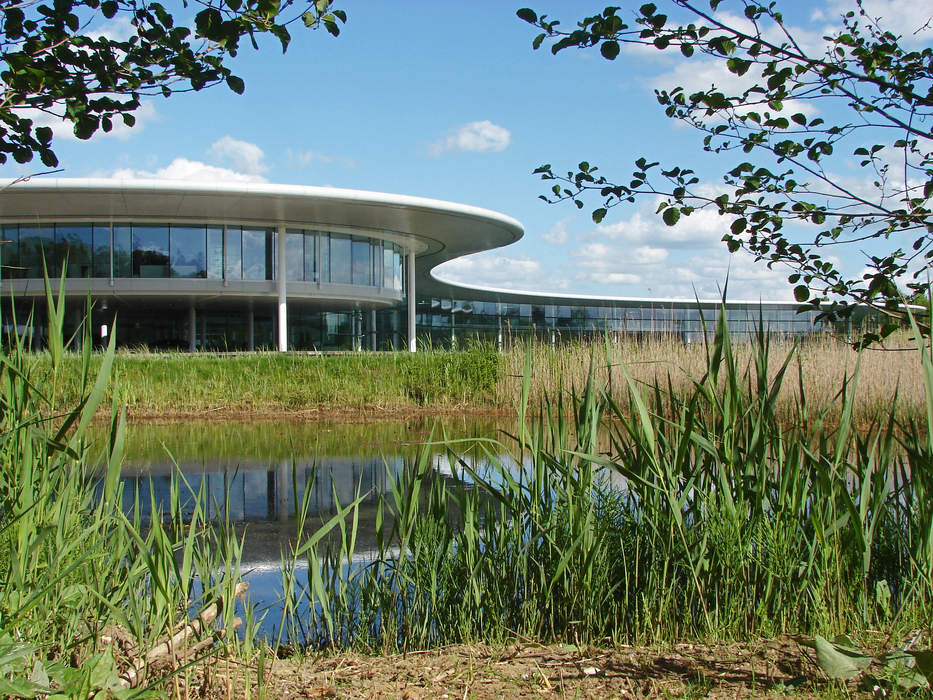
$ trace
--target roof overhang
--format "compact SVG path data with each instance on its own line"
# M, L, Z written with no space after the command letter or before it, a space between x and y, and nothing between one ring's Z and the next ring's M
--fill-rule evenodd
M240 223L259 226L331 229L385 237L398 241L425 260L419 267L430 269L444 261L475 252L505 246L523 237L523 226L514 219L498 212L457 203L404 195L323 187L258 183L207 183L160 180L68 179L39 178L0 184L0 221L54 221L58 220Z

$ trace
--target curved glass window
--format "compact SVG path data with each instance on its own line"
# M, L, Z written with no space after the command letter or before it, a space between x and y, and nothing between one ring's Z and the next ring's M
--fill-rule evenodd
M229 226L225 228L224 247L225 262L224 273L224 278L236 280L242 279L242 232L240 227L233 227Z
M169 231L168 226L132 226L132 233L133 248L132 253L133 276L144 278L164 278L169 277Z
M31 224L3 224L1 229L3 244L0 256L4 276L8 278L41 278L43 258L51 277L60 275L64 264L66 277L219 279L238 280L273 280L277 278L277 235L273 229L229 226L110 223L89 223ZM286 279L293 281L375 287L399 292L403 286L403 254L400 245L374 238L303 229L286 230Z
M352 257L351 240L348 236L344 236L339 234L330 234L330 282L338 284L353 284L352 269Z
M206 226L194 227L172 226L170 231L171 245L171 276L182 278L205 278L207 274L206 265Z

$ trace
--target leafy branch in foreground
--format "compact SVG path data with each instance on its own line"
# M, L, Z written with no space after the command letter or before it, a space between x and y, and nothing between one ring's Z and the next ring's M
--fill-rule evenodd
M769 266L787 266L795 297L829 320L850 315L854 304L867 304L890 317L871 341L887 335L904 320L899 284L919 293L933 259L933 221L930 201L933 196L933 49L910 50L903 39L886 30L861 7L843 16L840 30L815 42L787 24L776 3L764 4L740 0L741 17L720 11L721 0L710 0L708 10L688 0L670 0L671 9L692 21L678 25L652 3L642 5L629 25L614 6L579 21L571 31L525 7L517 16L542 30L532 42L536 50L547 40L553 54L571 48L596 48L607 61L621 57L623 45L632 44L679 52L685 61L703 55L723 69L723 82L736 87L715 86L692 93L680 86L655 92L666 115L699 131L705 151L722 155L737 153L751 157L729 167L722 175L724 187L711 194L693 169L681 166L664 167L642 156L627 179L604 176L586 160L563 176L547 163L534 171L554 186L542 199L550 203L570 200L582 209L587 194L602 198L591 217L599 224L613 207L644 197L661 199L657 212L669 227L698 209L711 208L726 218L723 239L731 252L744 249ZM863 248L867 271L853 276L843 271L835 258L839 246ZM857 177L838 174L854 168Z
M284 53L290 42L289 25L300 23L311 28L323 27L336 37L347 17L344 11L332 8L332 0L198 0L192 28L176 24L175 18L161 3L144 0L59 0L45 5L31 0L0 0L0 165L10 157L19 163L29 162L37 154L45 166L54 167L59 162L51 147L53 129L35 122L62 119L72 122L76 137L86 140L100 129L109 133L118 119L131 128L142 97L197 91L223 82L237 94L244 92L244 83L224 62L237 55L242 39L258 49L257 35L268 34L279 40Z

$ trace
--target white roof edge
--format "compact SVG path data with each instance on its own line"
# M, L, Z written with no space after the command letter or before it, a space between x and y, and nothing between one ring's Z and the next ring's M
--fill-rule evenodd
M542 299L563 300L578 302L619 302L652 304L685 303L690 304L717 305L723 302L722 298L711 299L679 298L603 296L555 292L533 291L481 286L449 281L438 277L432 269L430 273L432 279L436 282L456 289L461 288L472 292L519 296ZM805 306L792 300L783 301L767 300L750 300L732 299L726 298L727 305L761 305L765 306L778 305L784 306L789 305Z
M12 179L0 179L0 193L6 188L36 190L104 191L111 190L122 192L150 191L162 193L236 195L258 195L317 198L364 204L373 204L419 208L487 219L524 232L522 224L512 217L493 210L449 201L416 196L361 190L317 186L243 182L213 183L180 180L100 178L38 178L19 181Z

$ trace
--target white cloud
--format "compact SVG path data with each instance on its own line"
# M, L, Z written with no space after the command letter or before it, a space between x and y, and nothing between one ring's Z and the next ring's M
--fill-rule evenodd
M239 140L227 135L212 144L208 150L208 154L222 162L230 162L236 170L248 175L256 176L268 170L264 162L264 153L259 146L245 141Z
M672 249L720 247L723 234L729 229L730 218L720 216L714 209L701 209L686 217L682 217L675 226L668 226L657 216L644 209L634 212L628 219L598 226L586 237L597 240L608 240L627 243L631 245L646 244Z
M882 29L902 36L904 44L916 44L928 42L933 38L933 11L928 0L863 0L862 5L866 15L872 20L878 19ZM831 0L825 8L814 11L810 18L816 21L830 21L835 29L841 28L840 16L849 11L858 11L855 1Z
M503 127L495 124L488 120L483 120L469 123L457 128L445 137L430 146L430 153L435 156L448 152L462 151L481 152L500 152L506 149L511 141L511 133Z
M317 163L326 165L335 164L348 169L356 168L359 165L355 159L343 156L326 154L309 150L303 151L296 151L290 148L286 150L286 158L292 163L300 168L305 168Z
M556 221L548 231L541 235L546 242L558 245L563 245L568 239L567 223L570 221L570 217Z
M549 274L539 261L526 257L509 257L496 252L489 252L459 258L446 262L434 270L437 277L445 281L474 286L487 286L520 290L553 291L567 288L569 283L567 279Z
M144 179L179 180L214 183L235 182L266 182L266 178L253 173L245 173L179 157L173 160L168 166L154 171L150 171L127 169L118 169L109 176L115 179Z
M126 140L143 130L146 124L159 118L155 107L151 101L143 101L137 109L132 113L136 120L134 127L126 126L121 116L115 115L112 119L112 131L106 132L101 128L91 137L92 139L105 138L115 138L119 140ZM73 131L74 123L49 113L33 109L17 110L18 115L32 120L34 127L45 126L51 128L55 139L78 141Z
M104 22L87 31L87 36L94 38L101 37L113 41L126 41L137 34L137 30L128 17L121 15Z

